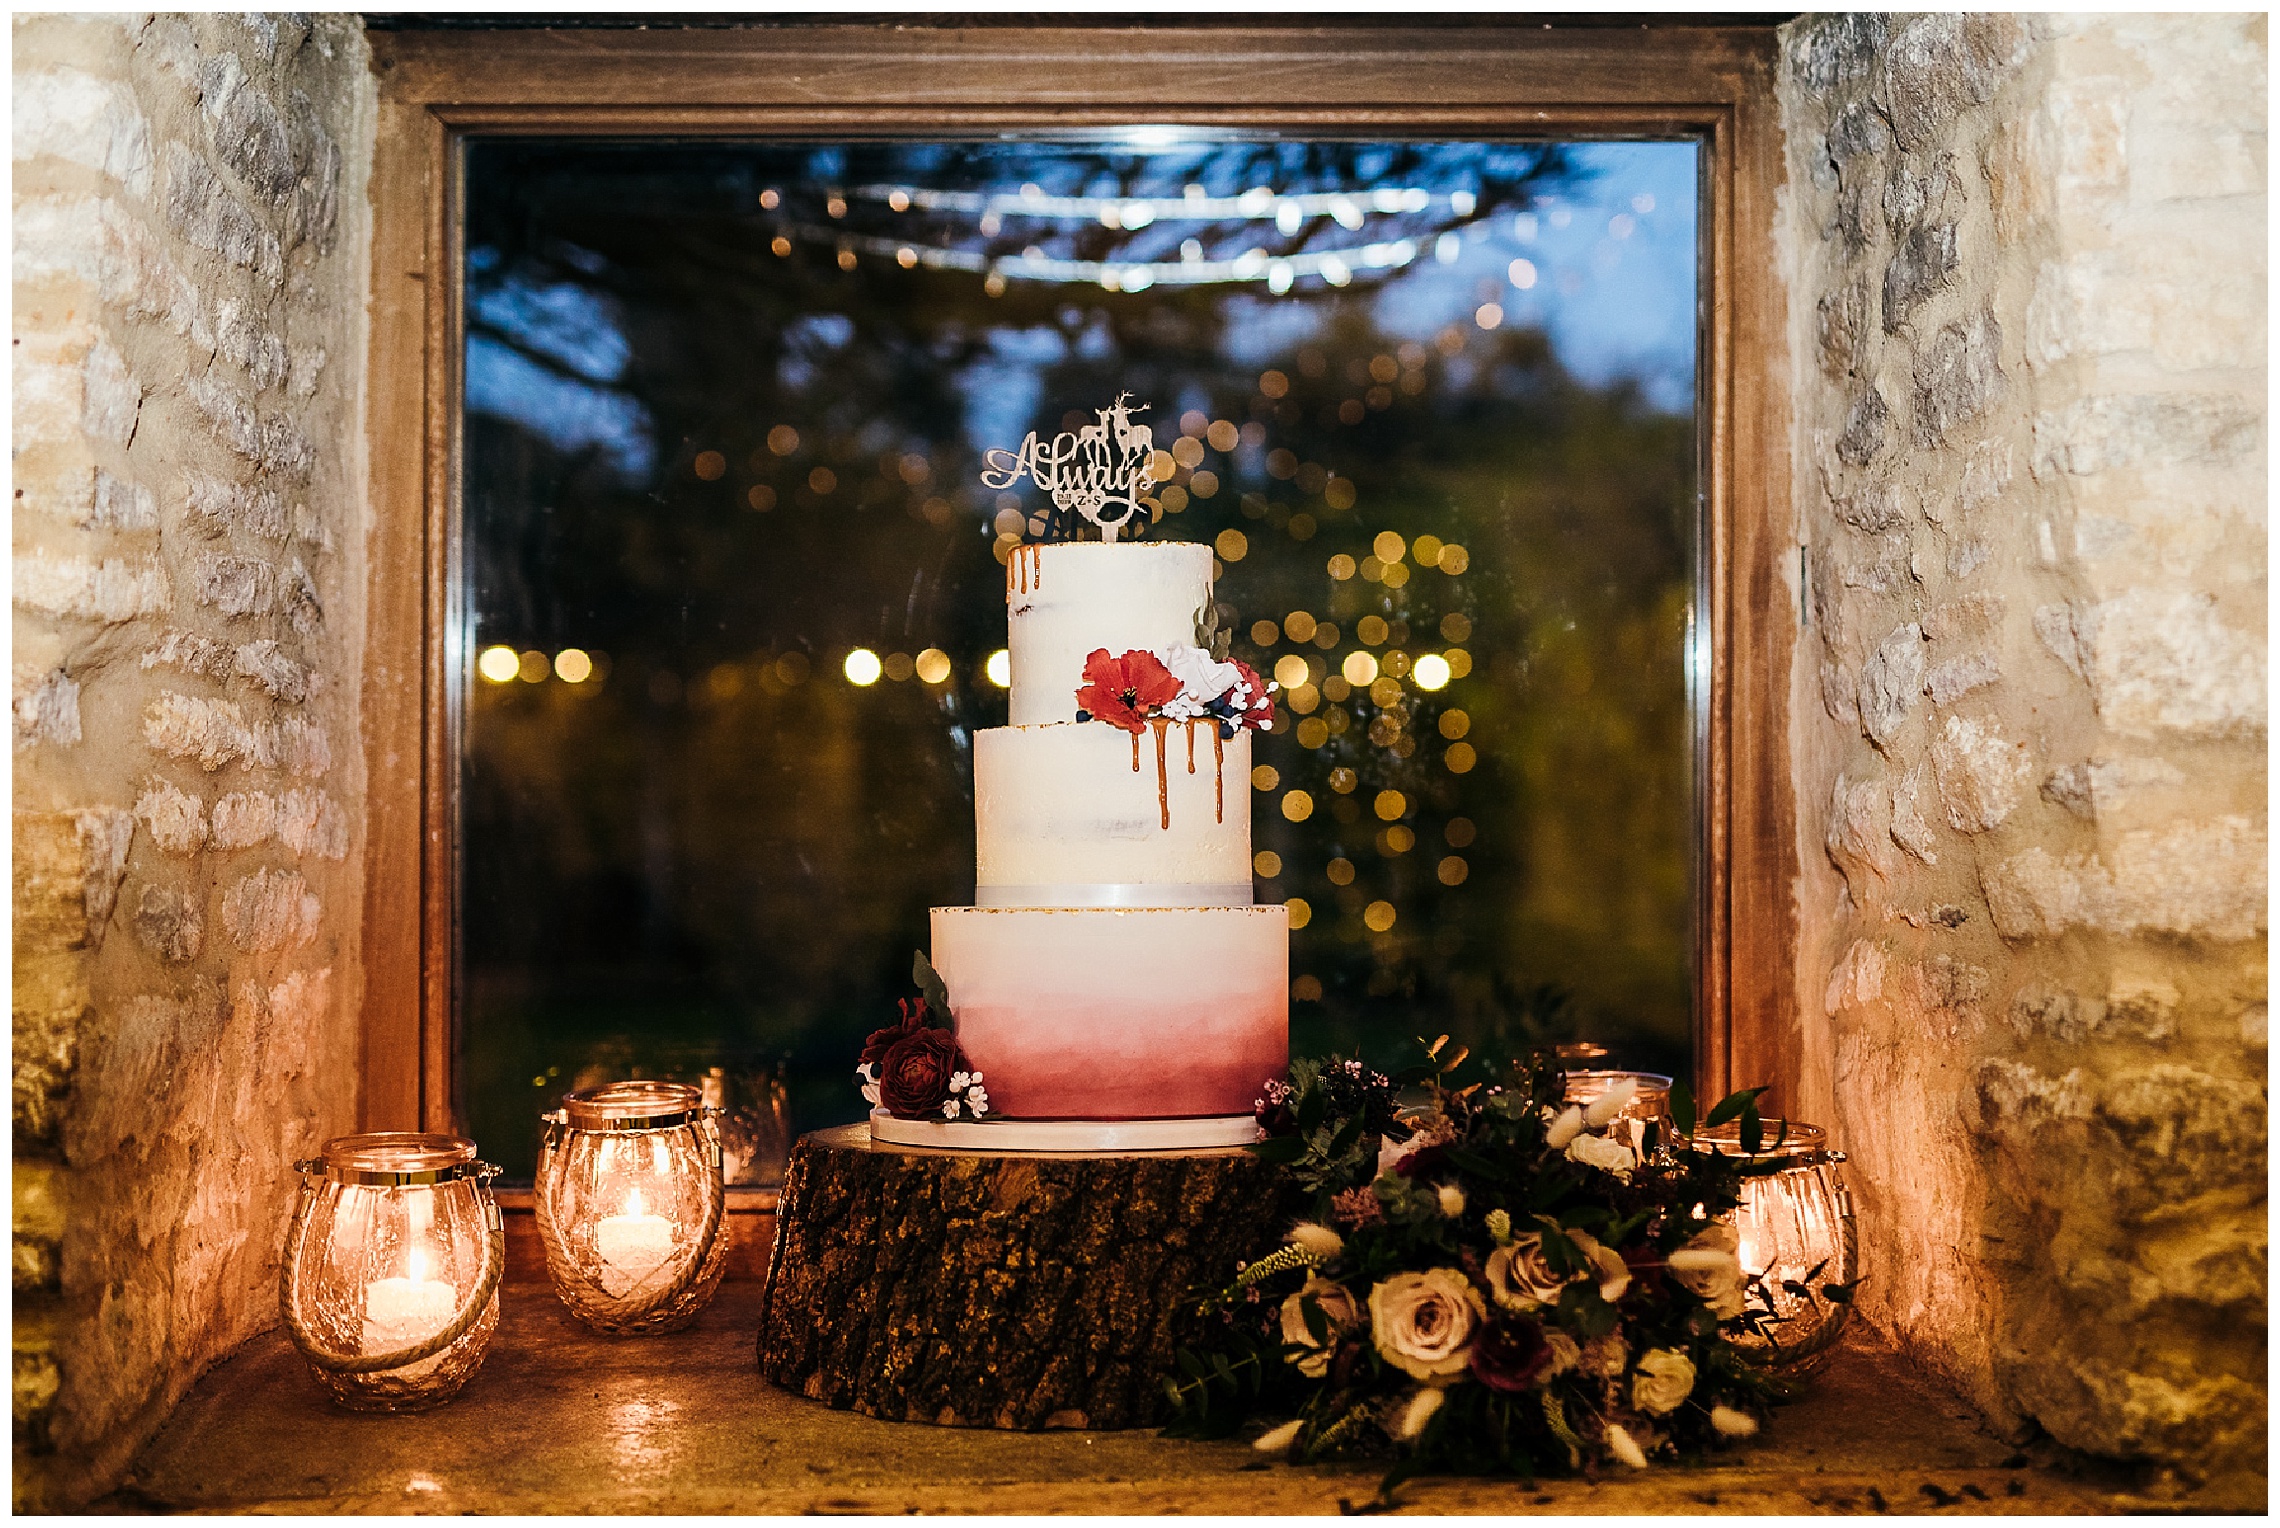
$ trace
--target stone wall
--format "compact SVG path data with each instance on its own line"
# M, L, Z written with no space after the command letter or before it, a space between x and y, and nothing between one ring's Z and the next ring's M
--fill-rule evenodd
M1782 33L1796 493L1806 591L1796 721L1808 1109L1833 1109L1862 1207L1870 1314L1994 1415L2079 1448L2205 1473L2263 1465L2266 1229L2265 21L2260 16L1851 17L1796 21Z
M362 30L347 18L19 16L13 23L14 1381L16 1504L67 1505L98 1491L202 1367L275 1319L275 1277L295 1158L356 1121L363 761L357 726L364 576L361 408L371 90Z

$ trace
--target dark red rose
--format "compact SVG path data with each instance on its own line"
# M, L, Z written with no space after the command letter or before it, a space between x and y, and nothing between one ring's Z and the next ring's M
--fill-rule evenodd
M1240 673L1246 687L1244 707L1237 720L1238 727L1262 730L1271 728L1273 720L1273 701L1266 682L1261 675L1240 658L1229 660Z
M1089 716L1137 735L1151 715L1180 694L1180 683L1149 651L1132 650L1113 658L1106 649L1096 649L1088 657L1083 676L1086 683L1077 691L1078 706Z
M954 1036L947 1030L917 1027L907 1030L888 1047L879 1063L880 1103L897 1117L912 1118L940 1115L953 1073L963 1068Z
M1490 1388L1511 1394L1531 1389L1551 1368L1556 1359L1539 1322L1526 1319L1503 1319L1490 1323L1474 1340L1469 1363L1474 1376Z
M858 1067L881 1062L892 1045L912 1030L923 1026L928 1009L922 999L899 999L900 1018L897 1024L875 1030L867 1037L858 1060Z

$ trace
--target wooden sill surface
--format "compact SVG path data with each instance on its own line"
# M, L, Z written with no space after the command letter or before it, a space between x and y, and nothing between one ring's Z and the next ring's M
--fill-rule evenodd
M691 1331L648 1340L600 1338L573 1322L544 1284L511 1284L488 1362L453 1403L425 1416L355 1416L329 1406L280 1331L256 1339L198 1382L101 1511L422 1513L1169 1512L1240 1514L1329 1513L1370 1500L1375 1470L1269 1462L1243 1444L1170 1441L1149 1432L1010 1433L882 1422L826 1408L763 1383L754 1356L761 1285L731 1281ZM1845 1350L1806 1400L1783 1409L1761 1439L1709 1468L1660 1467L1596 1482L1417 1481L1398 1493L1403 1509L1439 1513L2028 1513L2214 1509L2216 1501L2133 1495L2120 1475L2070 1473L2064 1463L2028 1457L1985 1432L1962 1404L1924 1385L1895 1354L1863 1343Z

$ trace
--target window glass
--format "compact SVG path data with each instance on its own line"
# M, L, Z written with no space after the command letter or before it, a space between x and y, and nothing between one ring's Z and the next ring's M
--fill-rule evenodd
M930 906L973 899L972 733L1005 722L1003 563L1031 500L981 485L982 452L1071 427L1127 390L1179 467L1150 536L1213 544L1236 653L1286 687L1252 782L1256 897L1292 905L1293 1052L1356 1047L1382 1061L1441 1031L1492 1049L1581 1034L1657 1071L1687 1066L1693 935L1687 650L1696 526L1696 144L1166 141L691 144L487 140L471 148L467 189L464 531L466 682L461 832L460 1108L487 1154L527 1178L538 1114L564 1089L637 1073L712 1082L731 1111L732 1173L758 1183L780 1171L786 1133L860 1118L853 1052L905 993Z

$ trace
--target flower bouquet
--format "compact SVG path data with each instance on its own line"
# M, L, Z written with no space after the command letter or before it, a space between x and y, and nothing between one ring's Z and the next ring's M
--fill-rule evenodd
M1660 1123L1622 1117L1634 1086L1622 1083L1586 1108L1565 1104L1562 1064L1547 1051L1514 1063L1503 1077L1459 1087L1451 1076L1466 1058L1442 1038L1419 1067L1389 1079L1352 1060L1298 1061L1258 1104L1267 1139L1252 1149L1284 1166L1315 1197L1314 1216L1203 1304L1221 1317L1208 1352L1182 1350L1167 1386L1180 1435L1227 1436L1258 1414L1295 1414L1255 1443L1303 1462L1341 1455L1391 1455L1385 1489L1417 1473L1593 1472L1615 1463L1634 1468L1754 1433L1780 1382L1747 1364L1724 1332L1751 1319L1735 1231L1717 1218L1736 1204L1748 1161L1690 1148L1695 1106L1682 1086L1671 1092L1675 1133ZM1709 1111L1704 1126L1735 1120L1753 1148L1759 1136L1755 1089L1733 1095ZM1845 1301L1852 1291L1825 1285L1824 1296Z
M899 1118L984 1121L990 1110L983 1074L970 1066L945 1020L950 1012L946 989L922 950L914 954L913 976L922 997L899 1000L897 1023L873 1031L866 1039L856 1067L856 1081L866 1102Z

